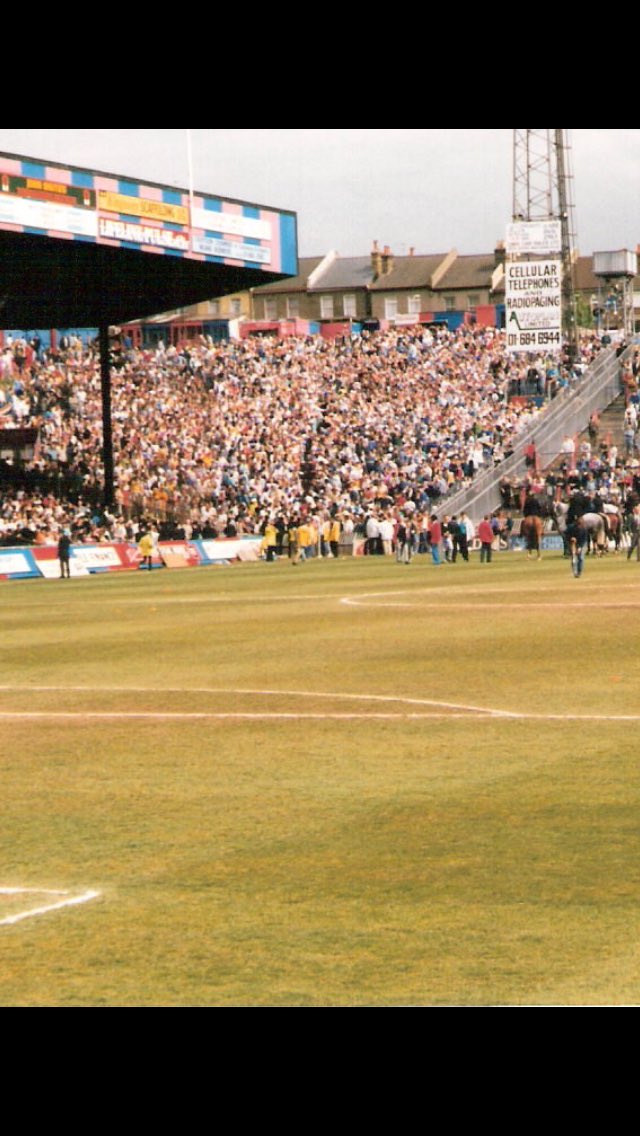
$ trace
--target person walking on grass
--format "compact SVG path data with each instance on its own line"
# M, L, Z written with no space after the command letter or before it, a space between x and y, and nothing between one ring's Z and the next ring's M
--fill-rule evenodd
M568 524L565 535L570 554L572 573L577 578L581 576L583 571L585 552L588 539L587 531L582 516Z
M138 550L142 558L140 567L143 569L146 567L152 571L152 560L154 548L153 536L147 527L145 528L138 544Z
M395 531L396 551L396 559L398 563L410 564L413 556L416 535L415 526L408 518L401 517Z
M477 535L481 542L480 557L480 563L486 562L490 564L492 557L492 547L494 538L494 534L489 515L485 515L478 526Z
M429 528L431 549L433 564L439 567L442 563L441 551L442 537L442 527L437 515L435 513L431 515Z
M60 535L58 542L58 557L60 565L60 578L70 578L70 565L71 537L69 529L64 529Z
M636 559L640 561L640 506L636 505L629 517L628 524L629 524L630 540L629 546L627 552L627 560L630 560L635 549L636 552Z
M466 513L462 512L459 517L458 524L457 545L463 560L468 562L469 558L469 545L472 538L473 540L473 527L471 522ZM454 544L454 550L453 559L455 562L456 556L456 549Z

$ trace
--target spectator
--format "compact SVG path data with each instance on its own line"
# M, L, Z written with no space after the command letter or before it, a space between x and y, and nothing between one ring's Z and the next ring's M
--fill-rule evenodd
M478 526L477 534L481 543L480 558L481 563L485 562L490 563L492 558L492 547L494 538L494 534L489 515L485 515Z

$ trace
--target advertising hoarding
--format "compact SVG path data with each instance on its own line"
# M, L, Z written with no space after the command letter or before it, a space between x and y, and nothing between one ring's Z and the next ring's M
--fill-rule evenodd
M544 220L513 222L507 226L507 231L505 247L508 256L532 255L547 255L561 252L562 247L561 240L561 222L554 220L542 221Z
M561 260L508 260L505 265L506 346L508 352L556 352L561 350L562 338Z
M0 230L95 243L153 254L291 275L297 273L297 230L295 213L167 186L0 153Z

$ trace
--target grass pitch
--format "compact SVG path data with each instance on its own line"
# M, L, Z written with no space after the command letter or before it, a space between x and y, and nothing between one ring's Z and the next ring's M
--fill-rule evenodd
M530 563L523 554L501 554L492 562L435 566L424 556L405 566L380 558L130 573L60 581L0 582L3 825L0 834L0 888L99 890L98 899L0 926L0 1003L13 1006L129 1005L302 1006L637 1004L640 1000L640 781L638 777L640 565L620 559L589 560L580 581L557 552ZM0 919L43 904L41 895L0 893Z

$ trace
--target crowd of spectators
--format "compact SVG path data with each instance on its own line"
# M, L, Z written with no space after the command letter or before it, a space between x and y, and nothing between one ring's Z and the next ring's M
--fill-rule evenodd
M328 340L318 335L280 339L258 337L214 343L205 336L180 348L134 349L124 339L114 345L112 364L112 408L115 490L113 507L103 509L102 401L98 348L73 337L46 351L40 342L8 341L0 355L0 428L31 427L37 431L37 449L30 461L0 460L0 541L4 544L51 542L67 527L76 541L133 539L151 520L165 538L263 533L269 521L284 530L293 520L339 518L347 527L362 524L371 512L426 516L443 504L449 491L469 482L486 463L498 463L513 450L521 431L536 417L542 401L578 379L601 345L594 335L584 342L582 358L572 365L506 354L503 331L465 326L455 331L399 328ZM531 393L534 369L538 375L535 395Z

